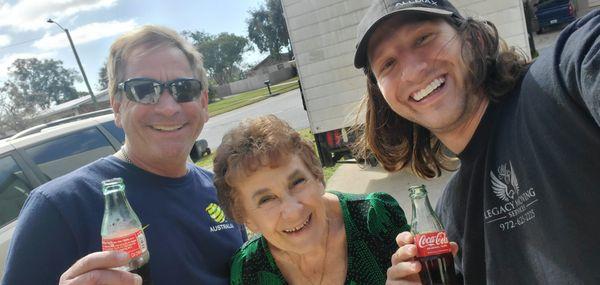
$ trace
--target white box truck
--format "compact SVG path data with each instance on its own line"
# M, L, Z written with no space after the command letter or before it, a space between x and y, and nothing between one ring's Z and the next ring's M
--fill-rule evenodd
M339 159L350 154L347 147L353 142L353 137L347 130L353 123L360 101L366 90L366 78L362 71L354 68L353 59L356 42L356 27L372 0L281 0L292 47L294 53L300 81L302 98L316 142L319 156L324 166L331 166ZM498 29L500 35L510 45L516 46L529 53L529 48L522 0L454 0L453 3L464 16L480 16L494 23ZM399 2L408 0L394 0Z

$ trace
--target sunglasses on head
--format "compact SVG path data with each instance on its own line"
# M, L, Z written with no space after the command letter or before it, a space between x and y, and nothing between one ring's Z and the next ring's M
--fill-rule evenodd
M164 82L149 78L132 78L118 84L119 90L124 92L128 99L135 102L143 104L157 104L161 95L165 88L172 95L176 102L181 103L190 102L195 100L200 97L202 89L202 85L200 81L196 79L186 78L182 78Z

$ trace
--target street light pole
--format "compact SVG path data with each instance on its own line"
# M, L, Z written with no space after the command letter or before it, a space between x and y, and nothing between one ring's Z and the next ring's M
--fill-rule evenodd
M68 38L71 47L74 54L80 70L82 74L85 83L87 87L89 93L93 102L93 104L97 106L97 102L94 94L89 83L86 75L77 52L74 45L68 29L64 28L58 23L52 20L53 19L48 19L47 22L56 24L59 28L65 32Z

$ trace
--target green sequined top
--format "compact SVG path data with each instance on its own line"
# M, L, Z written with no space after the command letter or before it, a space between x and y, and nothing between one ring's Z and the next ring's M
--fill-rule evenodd
M330 192L339 198L346 232L348 264L345 284L385 284L387 270L391 265L391 257L398 247L394 238L401 232L410 230L404 212L393 197L385 193L373 193L360 195L335 192ZM287 284L272 255L264 238L259 236L245 243L233 257L231 271L231 284Z

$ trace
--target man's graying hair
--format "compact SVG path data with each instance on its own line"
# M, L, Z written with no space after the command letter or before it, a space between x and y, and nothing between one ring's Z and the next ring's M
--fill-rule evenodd
M202 82L203 91L208 89L208 80L206 72L203 66L203 60L202 56L192 45L176 32L168 28L159 26L146 25L121 36L113 43L111 47L107 64L108 86L109 97L121 101L121 95L118 89L118 84L128 79L124 77L124 71L128 59L134 50L142 48L144 53L157 48L168 47L173 47L181 50L187 59L194 74L195 78Z
M361 110L365 110L366 115L365 124L357 130L362 134L355 145L354 151L357 156L365 158L372 153L388 171L398 171L408 166L418 176L424 178L431 178L441 175L441 170L452 170L454 158L450 157L439 139L432 134L428 129L402 118L389 107L379 89L374 75L368 64L363 70L367 76L367 93L361 102ZM467 91L470 96L479 96L483 94L493 102L502 100L517 83L529 64L527 57L513 48L509 48L499 37L497 30L491 22L478 20L469 17L465 19L423 14L419 19L432 20L441 18L447 22L456 30L459 37L462 41L462 57L468 69L468 77L466 81Z

